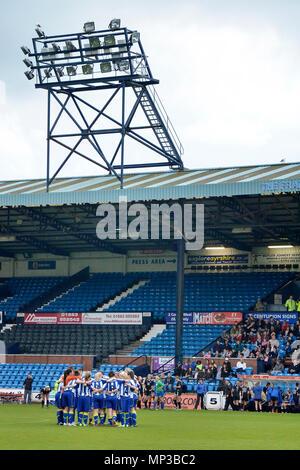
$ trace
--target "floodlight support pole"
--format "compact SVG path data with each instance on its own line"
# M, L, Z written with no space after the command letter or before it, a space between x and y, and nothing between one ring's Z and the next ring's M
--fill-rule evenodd
M183 237L177 240L177 270L176 293L176 328L175 351L175 364L182 363L182 343L183 321L184 292L184 261L185 245L185 241Z
M46 185L46 189L47 193L49 192L50 176L50 116L51 110L50 112L51 100L51 91L49 88L48 93L48 102L47 121L47 166Z
M123 189L123 185L124 167L124 156L125 136L126 132L125 121L125 82L123 82L122 91L122 135L121 154L121 166L120 185L120 189Z

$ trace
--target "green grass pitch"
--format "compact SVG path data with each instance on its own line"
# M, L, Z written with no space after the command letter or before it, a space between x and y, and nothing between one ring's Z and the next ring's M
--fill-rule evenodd
M9 405L0 405L0 450L159 450L300 450L300 414L282 414L243 412L202 411L184 410L180 411L172 410L138 410L138 427L132 428L87 427L89 428L56 426L56 409L52 407L42 409L40 405Z

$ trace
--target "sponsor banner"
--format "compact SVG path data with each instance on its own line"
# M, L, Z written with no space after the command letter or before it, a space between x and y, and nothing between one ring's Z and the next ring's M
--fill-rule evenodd
M182 409L194 409L196 402L197 396L195 393L187 394L183 393L181 396L181 405ZM164 401L166 410L167 409L176 409L176 408L173 402L175 395L176 394L166 393L165 395L165 399Z
M168 371L175 368L175 359L171 357L153 357L152 360L152 369L153 371L157 371L160 367L161 368L159 372L163 372Z
M272 252L275 250L270 250L270 253L252 254L252 264L287 264L300 263L300 253L299 249L295 248L291 248L286 252Z
M143 316L147 317L151 316L151 312L95 312L83 313L66 312L62 313L24 313L24 324L92 324L115 325L143 325Z
M234 254L230 255L209 256L201 255L189 255L187 258L187 265L208 265L215 264L219 265L230 264L248 264L249 257L248 254Z
M191 312L183 314L183 324L196 324L225 325L230 325L235 324L241 322L243 318L243 314L240 312ZM176 313L172 312L166 314L166 324L176 324Z
M10 401L14 401L19 400L17 401L23 402L24 398L24 389L15 389L7 388L9 389L1 388L0 391L0 397L5 400L9 402ZM31 400L32 403L40 403L41 397L41 396L39 391L32 391Z
M246 315L247 317L251 315L252 316L256 319L262 318L263 319L269 319L273 317L275 321L278 320L283 323L284 319L287 323L293 324L297 322L298 318L298 312L257 312L255 313L249 313Z
M56 261L29 261L28 264L28 270L55 270L56 268Z
M97 312L93 313L82 313L82 324L93 324L114 325L142 325L143 321L143 312Z
M140 257L136 258L129 259L129 263L134 266L139 265L146 265L150 266L157 265L167 265L167 266L171 265L175 265L177 261L176 258L166 257Z
M68 313L24 313L24 324L68 324L72 323L81 324L82 322L82 313L75 313L72 312Z
M265 182L261 184L261 191L263 194L268 193L274 193L292 191L299 191L300 189L300 180L295 179L291 179L289 180L281 181Z

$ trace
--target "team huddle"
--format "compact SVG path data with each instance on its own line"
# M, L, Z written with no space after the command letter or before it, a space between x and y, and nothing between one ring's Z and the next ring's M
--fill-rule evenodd
M55 403L57 408L57 424L62 425L77 426L88 426L91 422L96 426L104 426L107 418L109 426L115 426L128 427L137 425L136 412L136 405L139 394L139 384L132 370L127 369L123 372L117 373L111 371L107 377L100 370L93 379L91 372L86 372L82 374L78 371L67 369L64 374L56 383ZM75 421L75 414L77 411L77 424Z

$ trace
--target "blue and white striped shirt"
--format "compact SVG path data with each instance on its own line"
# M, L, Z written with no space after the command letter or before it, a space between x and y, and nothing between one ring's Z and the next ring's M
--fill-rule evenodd
M91 384L82 383L78 383L80 384L77 384L78 390L78 396L93 397L92 388Z
M92 381L92 388L97 389L103 389L105 385L106 381L106 380L102 378L103 379L97 380L99 381L93 380ZM96 392L95 391L94 396L97 397L103 396L104 399L106 397L105 392Z
M104 388L106 393L106 397L111 396L116 396L117 394L117 392L110 393L113 391L111 390L119 389L119 385L116 379L115 379L110 382L106 382L104 385Z

